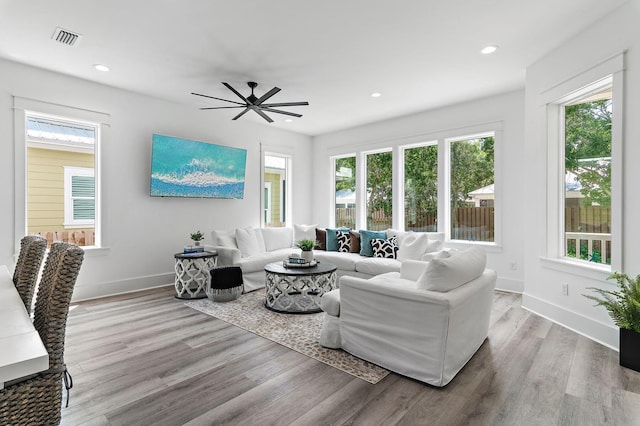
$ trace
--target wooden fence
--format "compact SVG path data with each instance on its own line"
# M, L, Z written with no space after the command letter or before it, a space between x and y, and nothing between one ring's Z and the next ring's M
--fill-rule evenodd
M47 247L50 247L53 242L61 241L73 244L79 246L93 246L95 243L95 230L77 230L75 231L56 231L32 233L30 234L45 237L47 241Z
M582 206L571 206L565 208L565 232L596 233L610 233L611 213L609 207L593 206L584 207Z

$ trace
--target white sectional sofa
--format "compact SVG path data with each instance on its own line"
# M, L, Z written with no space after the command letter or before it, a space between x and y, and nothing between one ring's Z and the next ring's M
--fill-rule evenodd
M218 252L218 266L238 266L242 269L245 293L264 287L265 283L264 266L269 263L284 260L294 253L300 254L300 250L294 244L301 239L317 239L317 225L294 225L294 228L238 228L234 230L215 230L211 232L212 244L205 245L205 250L214 250ZM401 260L426 260L442 249L444 238L443 233L403 232L386 230L387 237L395 236L398 242L397 259L363 256L355 252L344 252L321 250L314 250L314 257L320 262L336 264L338 277L345 275L366 278L389 272L400 272Z

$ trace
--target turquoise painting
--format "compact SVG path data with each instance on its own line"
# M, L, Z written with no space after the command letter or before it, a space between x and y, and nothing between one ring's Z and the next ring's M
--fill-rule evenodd
M244 195L244 187L246 160L246 150L207 143L154 134L152 144L151 187L150 196L167 197L223 198L230 199L242 199Z

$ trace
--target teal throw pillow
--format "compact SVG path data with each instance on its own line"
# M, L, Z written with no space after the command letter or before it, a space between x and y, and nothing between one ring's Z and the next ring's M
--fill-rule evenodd
M344 231L348 232L351 230L348 228L342 228L334 229L326 228L326 251L338 251L337 231Z
M360 255L362 256L373 257L374 254L371 242L374 239L387 239L386 231L374 231L360 230Z

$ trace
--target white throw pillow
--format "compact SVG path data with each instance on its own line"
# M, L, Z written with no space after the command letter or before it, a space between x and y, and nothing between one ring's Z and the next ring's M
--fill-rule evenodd
M437 239L429 238L429 240L425 250L424 253L430 253L438 251L442 249L444 245L444 241L439 240Z
M255 231L253 227L248 227L246 228L237 228L235 231L235 236L237 244L243 258L259 254L259 249Z
M417 281L424 272L428 264L429 263L417 260L406 260L401 263L400 278L407 279L413 281Z
M423 233L412 233L407 234L399 244L399 249L397 254L397 258L399 261L408 260L420 260L422 256L425 252L429 243L428 235Z
M316 239L316 232L317 224L311 225L298 225L294 224L293 229L294 235L293 240L294 244L300 241L305 239L315 241Z
M398 245L399 246L401 245L405 237L411 234L413 234L413 231L402 231L394 229L387 229L386 232L387 238L394 236L396 237Z
M215 230L211 232L212 238L212 244L218 246L234 248L238 248L236 243L235 232L234 230L226 231L228 230Z
M424 272L418 279L416 283L417 288L427 290L443 292L449 291L458 287L480 276L486 268L486 253L481 247L473 247L463 251L458 252L451 254L449 258L434 259L429 262Z
M265 242L262 233L262 229L260 228L256 228L258 229L254 229L254 231L258 248L258 252L263 254L266 250Z
M293 243L292 239L293 237L293 233L292 228L282 227L269 227L265 228L262 228L262 235L264 239L265 247L266 251L269 252L279 249L284 248L291 248Z

